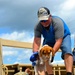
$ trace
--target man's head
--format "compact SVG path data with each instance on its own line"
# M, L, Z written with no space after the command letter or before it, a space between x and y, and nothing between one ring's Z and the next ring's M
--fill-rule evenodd
M38 16L38 18L40 21L44 20L48 20L49 16L50 16L50 12L48 8L44 7L42 7L38 10L38 14L37 12Z
M38 18L40 22L44 27L48 27L50 25L51 21L51 17L49 9L45 7L42 7L39 9L37 15L38 13Z

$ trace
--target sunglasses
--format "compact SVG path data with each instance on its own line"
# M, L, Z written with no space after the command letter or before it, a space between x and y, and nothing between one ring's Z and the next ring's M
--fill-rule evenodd
M39 22L47 22L49 20L42 20Z

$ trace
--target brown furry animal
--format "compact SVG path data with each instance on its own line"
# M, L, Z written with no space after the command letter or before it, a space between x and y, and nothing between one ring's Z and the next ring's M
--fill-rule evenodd
M41 48L38 52L39 52L39 60L36 61L36 64L41 64L41 65L45 63L47 60L49 63L50 64L53 60L54 56L54 52L53 48L47 45L45 45L42 47ZM41 71L38 71L36 66L34 66L35 75L40 75ZM52 56L51 54L52 52ZM51 60L50 61L50 59L51 59Z
M52 62L54 60L52 59L54 56L54 52L53 48L47 45L45 45L40 49L39 54L39 56L41 61L40 64L42 64L42 63L47 61L48 60L49 60ZM50 55L52 52L52 56L51 60L50 59Z

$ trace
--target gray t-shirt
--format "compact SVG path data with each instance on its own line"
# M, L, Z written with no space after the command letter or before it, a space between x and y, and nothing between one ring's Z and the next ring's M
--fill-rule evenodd
M52 25L54 29L55 37L55 39L63 38L64 36L64 24L62 20L58 17L52 17L52 22L50 26ZM37 37L41 38L41 36L43 29L43 24L42 26L40 22L38 22L38 23L35 27L34 32L34 36Z

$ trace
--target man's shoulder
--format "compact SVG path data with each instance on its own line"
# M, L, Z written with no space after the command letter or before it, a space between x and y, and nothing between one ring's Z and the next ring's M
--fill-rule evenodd
M55 21L62 21L62 18L61 18L57 16L52 16L52 20Z
M41 28L42 28L42 26L40 22L39 22L35 25L35 29L38 28L36 29Z
M63 25L63 21L60 17L56 16L52 16L52 21L53 25Z

